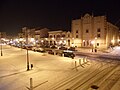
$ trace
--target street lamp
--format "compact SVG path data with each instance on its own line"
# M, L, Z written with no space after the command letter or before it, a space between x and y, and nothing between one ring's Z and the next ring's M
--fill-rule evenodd
M2 49L2 42L1 45L1 56L3 56Z
M92 51L93 53L94 43L96 42L92 41L91 40L92 47Z
M22 49L22 44L23 38L20 38L19 40L21 44L21 51Z
M97 37L95 37L95 52L97 52Z
M1 51L1 56L3 56L2 49L2 38L0 38L1 43L0 41Z
M27 71L31 70L29 68L29 57L28 48L26 49L27 51ZM25 32L26 38L26 42L28 47L28 30L26 30Z

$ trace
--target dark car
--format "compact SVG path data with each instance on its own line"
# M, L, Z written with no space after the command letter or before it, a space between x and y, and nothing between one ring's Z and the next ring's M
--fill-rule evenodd
M55 49L57 49L57 46L53 45L54 46L50 46L50 48Z
M52 50L48 50L48 54L50 54L54 55L54 52Z
M67 48L65 47L59 47L60 50L67 50Z
M74 51L65 50L63 51L64 57L69 57L73 59L74 59L75 55L73 52Z
M75 48L76 47L71 47L69 48L68 49L68 50L75 51L76 51Z

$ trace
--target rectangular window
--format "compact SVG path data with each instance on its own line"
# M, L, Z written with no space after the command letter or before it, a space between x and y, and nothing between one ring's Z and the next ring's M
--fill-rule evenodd
M87 41L87 47L89 45L89 41Z
M100 38L100 34L97 34L97 37Z
M70 37L69 33L68 36L69 37Z
M99 46L99 43L97 43L97 46Z
M89 33L89 30L87 28L86 33Z
M76 38L78 38L78 35L76 35Z
M85 43L84 41L84 45L85 47Z
M100 32L100 28L99 29L98 27L97 32Z
M76 33L78 33L78 30L76 30Z

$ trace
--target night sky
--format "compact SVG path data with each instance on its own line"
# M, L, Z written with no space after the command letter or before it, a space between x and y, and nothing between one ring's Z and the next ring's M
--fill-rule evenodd
M5 32L9 35L17 35L17 33L21 31L21 28L25 26L30 27L44 27L54 29L63 29L70 30L71 28L71 20L74 19L80 18L82 16L86 13L94 14L96 16L101 15L105 15L108 17L107 19L114 24L117 23L118 26L120 26L120 22L118 22L120 19L120 0L0 0L0 32Z

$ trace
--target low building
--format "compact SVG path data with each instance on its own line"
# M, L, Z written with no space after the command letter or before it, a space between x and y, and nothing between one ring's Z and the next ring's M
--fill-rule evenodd
M49 44L52 45L58 45L58 46L60 45L65 46L63 45L70 46L72 43L72 38L71 40L72 36L70 32L71 31L67 31L57 30L55 31L51 31L47 32L49 33Z

